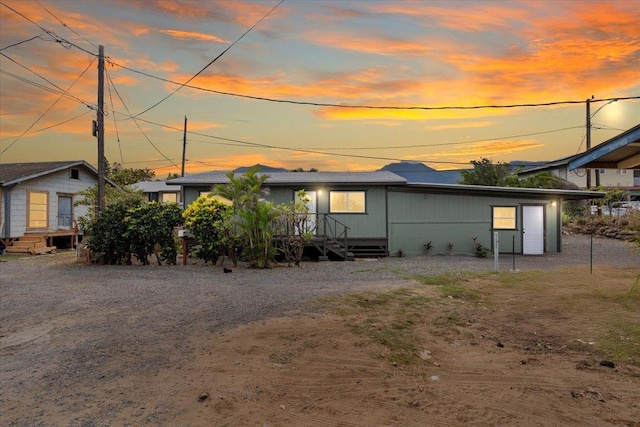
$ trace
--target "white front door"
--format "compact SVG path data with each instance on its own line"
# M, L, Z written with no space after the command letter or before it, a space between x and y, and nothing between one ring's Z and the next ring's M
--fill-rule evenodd
M523 206L522 227L522 236L523 254L534 255L540 255L544 253L544 206Z
M307 220L306 219L305 231L313 231L315 236L315 229L317 221L317 195L316 191L305 191L306 196L308 200L306 204L309 210ZM295 198L296 203L300 201L300 199L296 191Z

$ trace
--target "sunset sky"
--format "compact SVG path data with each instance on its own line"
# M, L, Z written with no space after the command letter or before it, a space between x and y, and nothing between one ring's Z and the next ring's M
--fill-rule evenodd
M109 162L135 168L152 168L160 179L170 172L181 172L184 117L188 118L186 173L229 169L258 163L289 168L348 171L373 170L399 160L421 161L435 169L463 168L482 156L499 162L515 160L551 160L585 151L586 99L594 96L592 142L594 146L640 123L640 100L598 101L611 98L640 96L640 0L598 1L318 1L305 0L235 1L144 0L110 1L54 0L0 0L0 163L83 159L97 166L97 142L91 131L96 116L98 45L103 45L107 63L105 90L105 153ZM438 109L431 108L555 103L566 101L575 103L516 108Z

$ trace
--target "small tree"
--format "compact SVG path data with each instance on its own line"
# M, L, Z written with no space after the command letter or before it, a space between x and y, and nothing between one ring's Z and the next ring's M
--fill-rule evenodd
M279 213L270 202L263 199L263 184L268 180L268 175L258 174L260 168L254 167L237 177L233 172L228 173L229 184L214 186L214 193L232 201L234 208L234 223L237 227L239 236L242 240L243 254L248 260L251 267L256 268L268 268L275 257L276 251L272 241L274 234L274 221Z
M474 165L473 169L462 170L460 184L469 185L496 186L506 186L507 182L507 178L513 175L512 167L506 163L501 163L493 164L491 160L483 158L479 161L474 160L470 162Z
M109 178L117 184L123 186L131 185L137 182L144 181L150 181L155 179L155 172L148 168L141 169L129 168L125 168L119 163L115 162L110 168Z
M302 190L296 193L296 199L288 204L283 204L278 207L281 213L277 221L277 230L276 232L278 244L277 249L283 255L289 266L293 263L298 266L300 265L305 245L313 236L314 230L309 227L309 207L310 197Z

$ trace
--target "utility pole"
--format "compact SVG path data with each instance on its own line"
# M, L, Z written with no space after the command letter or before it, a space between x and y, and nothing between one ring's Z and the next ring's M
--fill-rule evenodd
M589 151L591 147L591 115L590 108L591 98L586 99L586 151ZM586 171L586 185L587 189L591 189L591 170L587 168Z
M185 166L186 146L187 126L187 117L185 114L184 124L183 141L182 162L181 173L181 177L184 177L185 171Z
M104 49L103 45L99 45L98 66L98 95L97 118L97 134L98 156L98 206L97 211L98 215L102 213L105 207L105 177L104 144Z

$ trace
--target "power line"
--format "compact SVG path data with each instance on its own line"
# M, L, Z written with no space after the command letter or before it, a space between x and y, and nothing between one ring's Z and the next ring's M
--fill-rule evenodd
M313 154L317 154L342 157L377 160L403 161L407 160L405 159L362 155L335 153L317 150L285 147L251 142L235 139L209 135L197 132L189 131L190 134L192 134L204 137L238 144L249 147L268 149L272 149ZM140 121L158 126L174 130L182 131L183 130L173 126L165 125L148 120L138 118L134 118L134 121ZM410 160L425 163L450 164L468 165L468 162L439 161L429 160Z
M47 12L54 18L59 21L61 25L69 30L97 49L98 49L98 46L80 34L70 27L68 25L55 15L38 1L39 0L34 0L35 2Z
M63 93L66 94L78 81L86 72L90 67L94 61L93 59L87 66L83 72L76 78L66 91L64 91L60 95L47 110L38 117L26 130L5 148L4 150L0 151L0 154L4 154L8 150L17 142L54 107L63 97ZM7 55L1 54L5 57Z
M31 70L31 69L8 56L4 53L0 52L0 55L3 56L15 64L21 67L37 76L54 87L58 90L60 94L77 101L91 108L93 108L89 104L82 100L68 93L68 91L61 88L56 84L52 82L45 77L35 71ZM91 65L95 61L95 57L90 63ZM18 76L18 79L27 82ZM42 85L38 87L43 87ZM82 74L87 71L86 70Z
M5 3L0 0L0 4L7 8L16 14L35 25L48 35L55 41L65 48L68 49L74 47L84 52L89 54L94 57L99 56L95 53L87 50L59 36L52 31L46 29L25 15L18 11L12 8Z
M123 99L120 95L116 87L113 83L113 81L111 81L114 91L120 100L125 109L126 109L129 116L134 122L136 126L141 133L153 148L164 158L172 164L178 169L178 165L176 164L157 148L157 147L146 134L139 125L138 120L145 121L142 119L137 119L133 116L132 116L130 111Z
M92 111L87 110L82 113L71 118L55 124L42 128L28 132L24 135L30 135L44 131L67 123L77 119L83 116L92 112ZM12 138L14 137L7 137L5 138L0 138L0 141Z
M569 100L534 103L492 104L486 104L465 106L461 105L457 106L380 106L360 104L332 103L325 103L310 101L300 101L242 94L217 90L178 82L128 67L113 61L109 61L110 64L134 73L163 82L181 86L200 91L241 98L269 102L298 105L325 107L384 110L422 110L426 111L451 110L503 109L533 107L531 108L550 106L584 104L585 100ZM640 95L636 96L622 97L616 97L591 100L591 103L610 101L635 100L640 99Z
M211 61L203 68L181 85L175 90L171 93L145 110L137 114L135 117L138 117L142 115L160 104L184 87L203 72L221 57L243 38L252 30L272 13L284 0L280 0L273 8L244 33L239 37L230 45Z
M22 41L18 42L17 42L13 44L0 48L0 52L5 50L33 40L41 37L41 35L38 35Z
M396 146L385 146L363 147L321 147L324 149L338 150L342 151L347 150L373 150L396 149L421 148L443 146L459 145L483 142L487 142L501 140L505 140L553 133L576 129L581 129L585 126L573 126L563 128L537 132L500 137L471 140L447 143L425 144L404 145Z
M121 160L121 164L123 161L123 157L121 143L119 135L118 127L117 122L115 119L115 114L113 114L114 124L118 146L119 151ZM115 110L114 107L113 100L111 92L111 87L113 84L113 82L109 74L105 71L106 72L109 83L107 86L109 94L109 96L111 104L111 108L112 112Z

